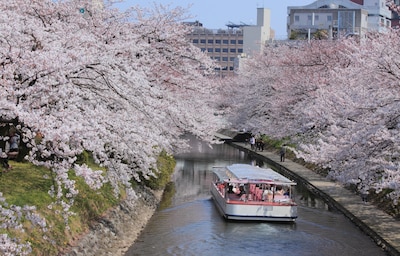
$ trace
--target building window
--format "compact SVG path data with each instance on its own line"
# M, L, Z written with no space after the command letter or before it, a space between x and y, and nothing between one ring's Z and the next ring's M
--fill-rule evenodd
M235 61L235 57L230 57L230 61Z
M319 15L315 15L314 17L315 21L318 21L319 19Z
M201 48L201 51L204 52L206 51L206 48Z
M231 65L229 68L230 71L233 71L234 69L233 65L232 67Z
M196 44L200 43L199 42L199 40L197 39L193 39L193 43Z
M226 61L224 62L228 61L228 57L222 57L222 61Z
M214 60L219 61L220 61L220 57L214 57Z
M229 40L223 40L223 44L229 44Z
M328 15L330 16L327 16L327 21L330 22L332 21L332 16Z
M221 52L221 49L219 48L215 48L215 52Z
M206 43L206 39L201 39L200 42L201 44L205 44Z
M236 49L235 48L231 48L230 51L232 53L236 53Z
M243 40L238 40L238 44L243 44Z
M208 44L213 44L214 42L214 40L212 39L208 39L207 43L208 41Z
M307 18L308 21L312 21L312 15L308 15Z
M236 40L230 40L230 44L236 44Z
M381 26L383 26L387 25L385 18L381 18Z
M213 48L209 48L208 47L207 52L213 52Z
M299 22L300 21L300 17L297 15L295 15L294 19L295 17L294 21L295 19L295 22Z
M227 53L228 52L228 48L224 48L223 47L222 52Z
M238 53L243 53L243 49L238 49L238 51L237 49Z
M221 44L221 40L215 40L216 45L217 44Z

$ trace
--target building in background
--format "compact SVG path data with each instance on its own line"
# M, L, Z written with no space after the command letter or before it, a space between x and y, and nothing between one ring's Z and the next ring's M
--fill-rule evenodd
M210 29L203 27L201 23L195 22L191 33L186 35L193 44L201 49L201 51L206 52L208 56L216 62L219 66L216 70L218 75L225 76L233 72L234 68L233 64L236 57L243 53L243 32L242 25L229 24L227 29Z
M78 2L80 6L79 7L79 12L83 14L86 17L91 15L91 13L96 12L94 11L104 9L104 0L79 0Z
M235 67L239 64L237 60L238 56L248 56L254 53L259 53L267 41L273 38L274 34L270 27L270 10L265 8L257 8L257 25L239 24L235 24L231 23L227 24L227 29L213 29L205 28L199 21L187 23L185 23L193 27L192 32L187 35L188 39L195 45L199 47L202 51L207 53L212 59L216 61L219 66L216 71L222 77L234 74Z
M257 8L257 24L253 26L243 26L243 37L244 46L243 44L244 54L248 55L252 55L254 53L259 53L262 49L266 42L274 38L274 32L270 26L270 20L271 14L269 9L263 8Z
M365 33L374 31L381 32L387 31L391 26L392 13L386 5L386 0L320 0L305 6L288 6L287 31L289 39L304 39L308 38L331 39L356 35L362 37Z

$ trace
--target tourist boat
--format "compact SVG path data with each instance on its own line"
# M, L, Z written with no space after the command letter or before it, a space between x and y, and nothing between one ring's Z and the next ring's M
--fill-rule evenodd
M287 221L295 221L297 217L297 205L294 200L293 194L296 183L269 168L259 168L261 167L245 164L235 164L225 167L213 169L214 175L211 187L211 194L216 206L225 219L232 220L278 221L282 222Z

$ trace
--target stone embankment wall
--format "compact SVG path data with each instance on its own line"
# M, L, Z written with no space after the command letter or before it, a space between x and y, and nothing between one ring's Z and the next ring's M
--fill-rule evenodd
M92 224L89 232L85 234L73 245L66 249L67 253L62 254L68 256L95 256L108 255L112 256L123 255L135 241L140 233L144 228L156 210L162 196L162 191L153 191L149 189L140 188L135 190L139 198L135 200L121 202L119 206L108 211L105 216L100 218Z

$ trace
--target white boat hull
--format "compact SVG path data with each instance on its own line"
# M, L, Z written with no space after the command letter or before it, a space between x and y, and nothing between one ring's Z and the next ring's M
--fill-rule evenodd
M292 222L296 220L297 216L297 205L291 203L277 202L265 202L245 201L231 200L224 198L218 190L216 186L212 184L211 193L214 201L219 211L225 219L234 220L242 220L265 221Z

